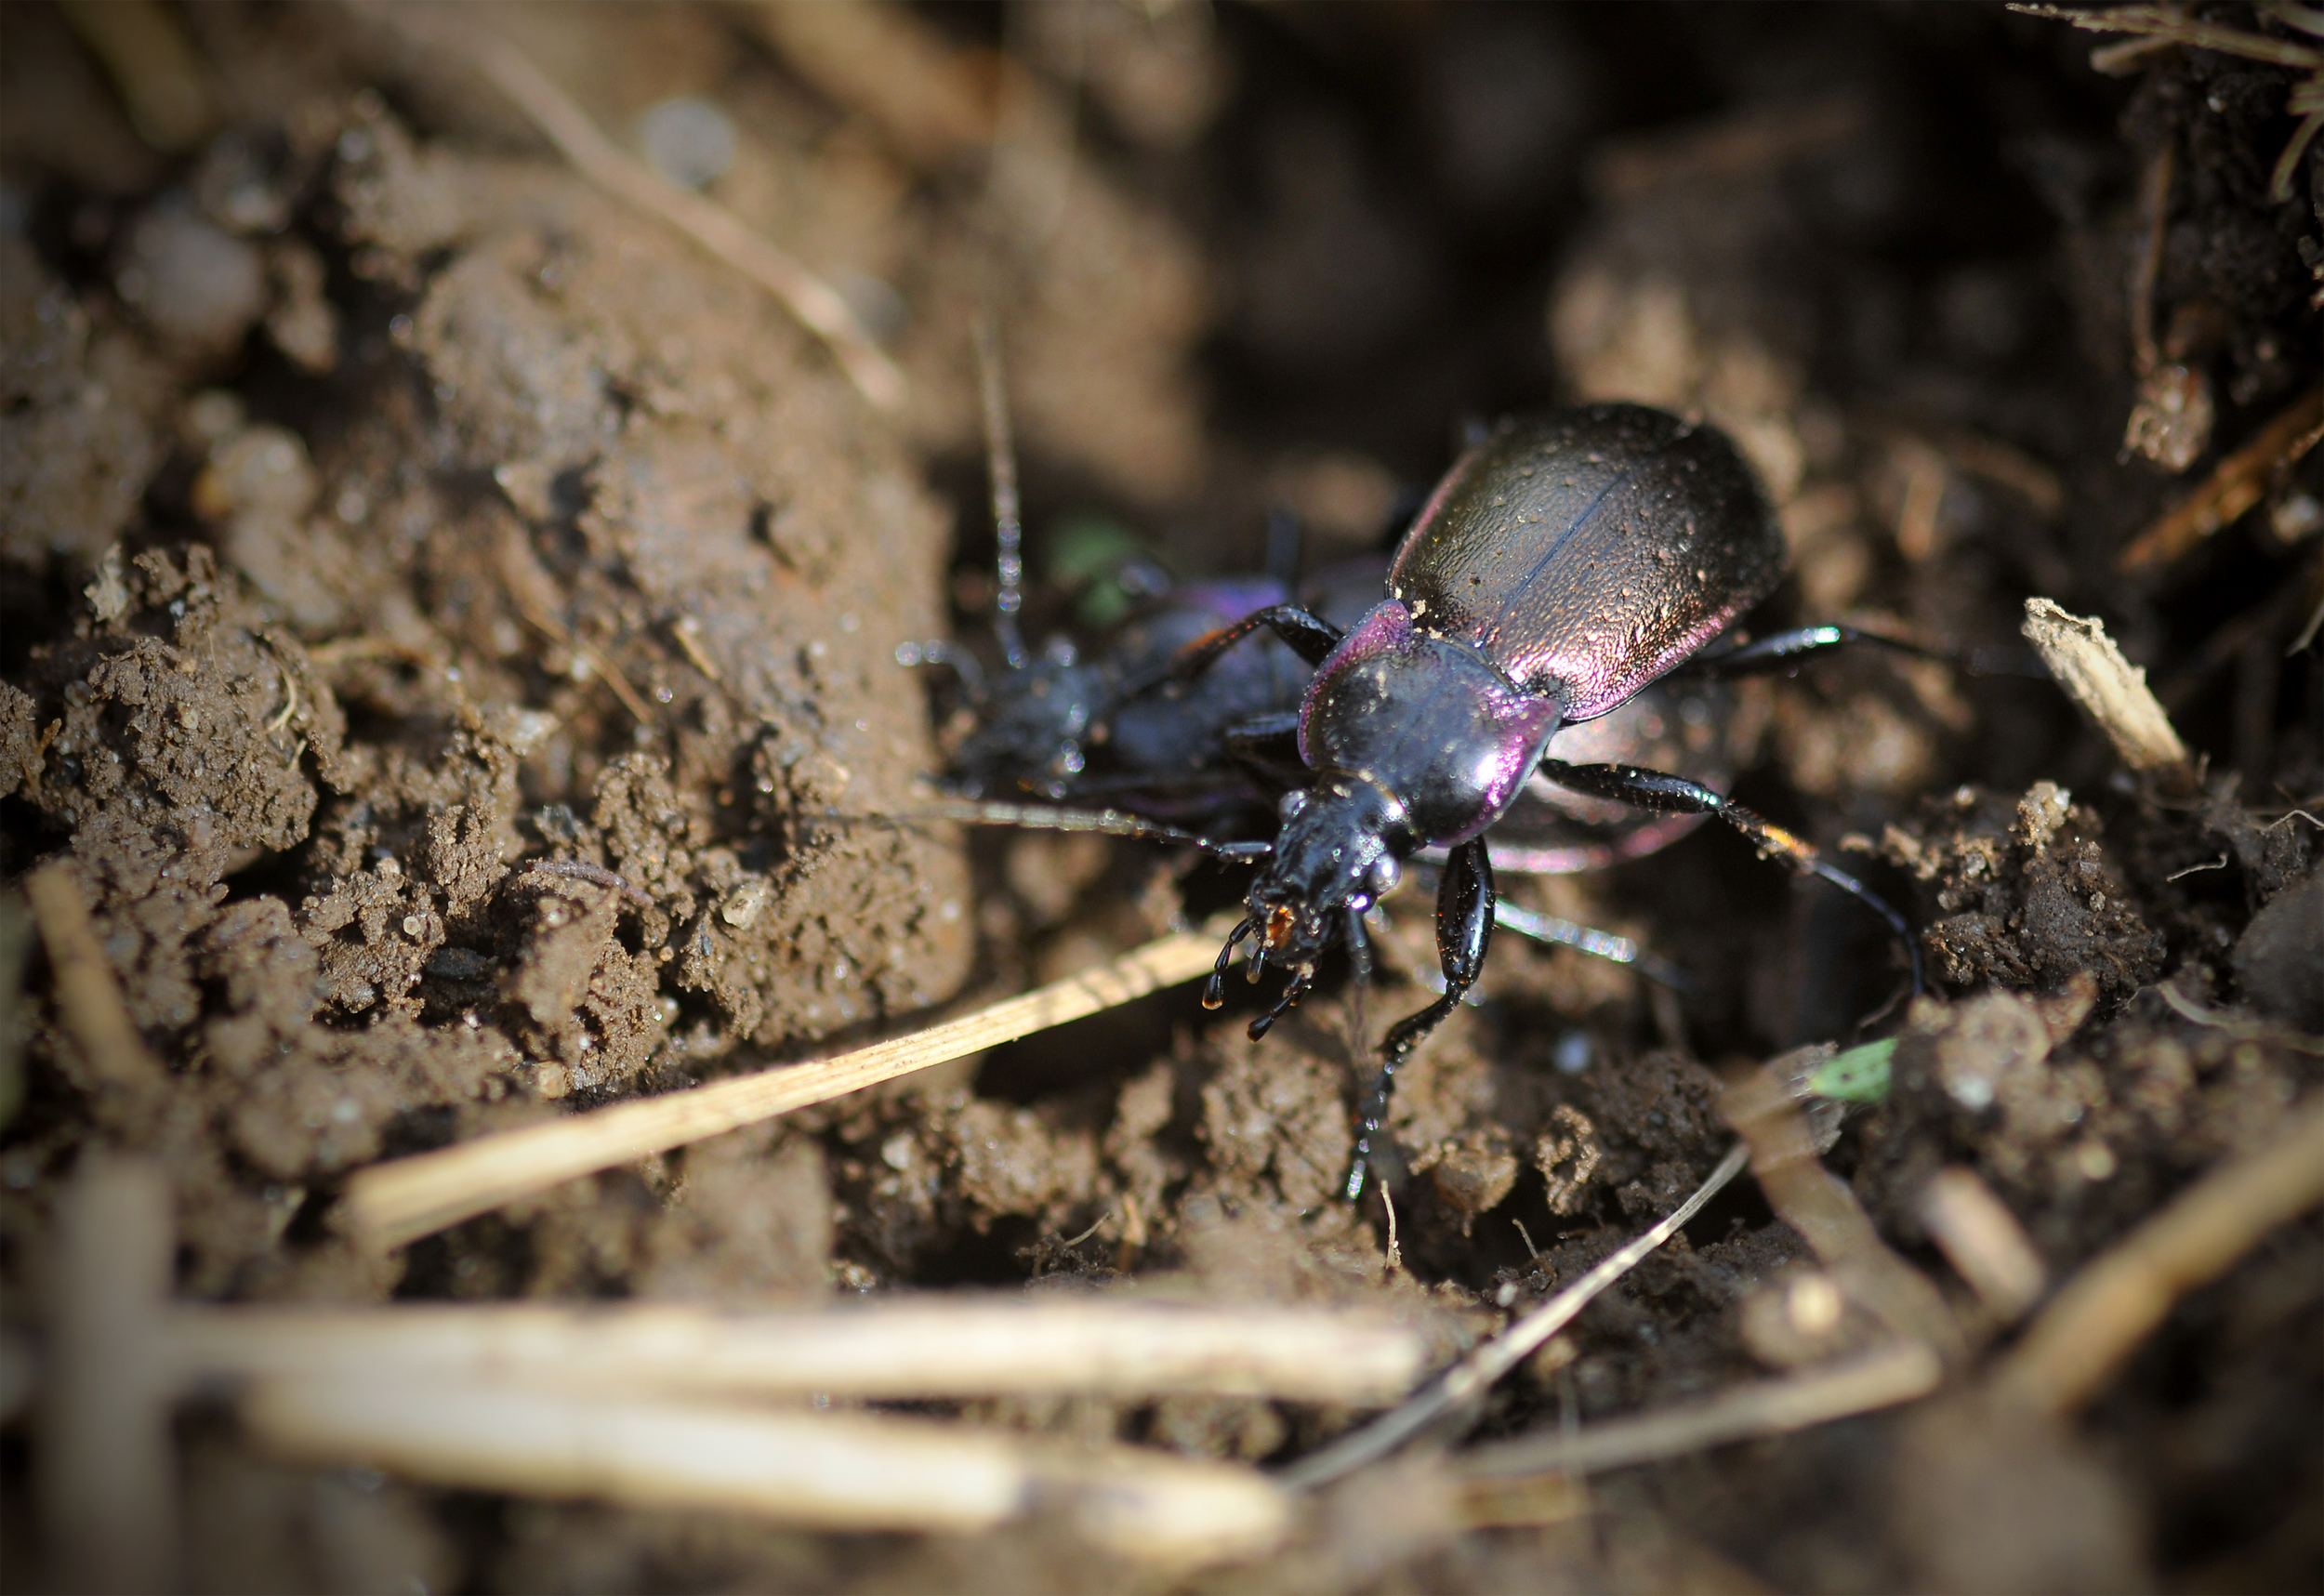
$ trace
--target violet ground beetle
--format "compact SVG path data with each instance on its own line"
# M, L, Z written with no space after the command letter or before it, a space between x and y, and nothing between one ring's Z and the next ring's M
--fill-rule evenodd
M1388 1030L1377 1075L1365 1094L1347 1194L1360 1194L1398 1065L1480 977L1496 917L1493 864L1485 837L1537 772L1557 786L1666 816L1716 815L1798 870L1820 876L1868 904L1903 943L1919 989L1920 954L1903 917L1804 842L1697 780L1622 763L1572 763L1546 754L1559 728L1606 715L1718 639L1781 580L1785 547L1763 492L1730 442L1717 430L1633 404L1600 404L1504 424L1456 463L1404 539L1389 573L1386 597L1349 632L1295 605L1261 610L1183 652L1168 674L1190 680L1244 636L1265 627L1317 668L1298 713L1262 731L1296 748L1308 780L1282 797L1280 830L1271 843L1217 848L1261 863L1204 996L1215 1009L1236 946L1255 932L1254 970L1273 959L1289 971L1281 997L1249 1027L1257 1038L1309 989L1328 944L1344 936L1361 970L1365 914L1422 849L1446 849L1437 897L1437 940L1445 994ZM1858 638L1846 627L1814 627L1717 650L1723 668L1776 662Z

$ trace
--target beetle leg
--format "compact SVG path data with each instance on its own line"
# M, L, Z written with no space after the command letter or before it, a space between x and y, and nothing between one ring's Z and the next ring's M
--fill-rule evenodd
M1227 728L1222 739L1227 757L1255 781L1274 789L1300 785L1304 769L1298 744L1300 716L1296 710L1258 716Z
M1247 1033L1250 1040L1256 1042L1263 1039L1275 1022L1301 1001L1312 983L1312 972L1302 971L1294 974L1274 1004L1264 1013L1250 1022ZM1253 956L1253 969L1256 969L1264 948Z
M1320 666L1342 640L1342 629L1294 604L1271 605L1187 644L1160 666L1126 683L1117 696L1128 699L1166 682L1184 682L1197 677L1235 643L1261 629L1271 630L1310 666Z
M1246 917L1235 925L1228 935L1204 988L1201 1001L1206 1009L1216 1010L1223 1006L1225 978L1236 946L1260 925L1255 918Z
M1296 710L1255 716L1227 728L1222 737L1229 754L1241 758L1254 758L1272 762L1288 758L1296 760L1300 716Z
M1219 840L1182 828L1118 811L1077 809L984 800L950 800L882 814L850 814L829 810L817 818L838 823L904 824L940 822L1003 825L1023 829L1080 832L1188 845L1227 861L1251 861L1271 853L1273 843L1263 840Z
M1798 628L1724 647L1715 643L1688 661L1684 668L1716 676L1781 668L1807 654L1852 644L1871 644L1912 656L1941 661L1974 676L2047 677L2048 673L2032 651L2005 646L1965 649L1936 646L1843 624L1827 624Z
M955 673L972 699L981 699L985 689L985 679L982 665L972 653L946 640L933 640L925 641L908 641L897 645L893 656L899 665L908 667L925 666L949 668Z
M1344 1192L1351 1201L1361 1194L1375 1138L1382 1129L1393 1087L1394 1071L1419 1043L1449 1015L1482 972L1495 920L1496 895L1489 855L1481 838L1456 846L1447 856L1438 891L1436 939L1446 990L1433 1003L1392 1026L1382 1043L1380 1066L1360 1103L1360 1129Z
M1683 993L1694 984L1675 965L1641 948L1633 939L1585 926L1570 920L1525 909L1509 900L1497 898L1493 915L1497 928L1542 944L1569 946L1586 955L1631 966L1649 979ZM1488 844L1488 855L1496 876L1552 873L1525 868L1542 851L1518 849L1512 864L1512 851L1498 844ZM1442 862L1430 857L1433 850L1417 860L1412 879L1425 885L1429 870ZM1606 859L1579 867L1596 868L1615 858L1608 850Z
M1621 801L1656 813L1699 813L1715 815L1746 835L1765 855L1780 858L1799 873L1816 875L1858 899L1885 921L1908 954L1915 996L1925 988L1919 943L1903 917L1855 877L1828 863L1811 844L1717 792L1676 775L1622 765L1578 765L1544 758L1539 769L1554 783L1579 792Z
M1610 933L1556 917L1534 913L1504 901L1496 905L1495 917L1497 926L1547 945L1567 945L1586 954L1613 962L1633 966L1642 974L1662 985L1683 992L1693 986L1683 971L1667 960L1642 950L1632 939Z

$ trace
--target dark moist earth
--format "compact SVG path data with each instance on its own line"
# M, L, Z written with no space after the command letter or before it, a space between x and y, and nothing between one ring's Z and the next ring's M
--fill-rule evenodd
M1693 977L1676 1003L1611 965L1501 939L1481 994L1409 1067L1395 1111L1397 1260L1379 1205L1337 1201L1354 1099L1344 999L1327 991L1258 1048L1181 989L1071 1029L542 1195L376 1262L337 1228L347 1172L383 1158L879 1035L1144 941L1233 884L1129 846L833 824L910 808L947 736L898 642L984 629L990 549L971 402L970 316L995 304L1010 352L1037 579L1111 523L1182 573L1255 569L1265 507L1300 511L1314 564L1389 537L1468 420L1571 398L1631 398L1705 414L1733 431L1780 506L1795 574L1759 625L1846 617L2007 648L2028 593L2104 617L2208 766L2200 800L2148 802L2050 686L1857 653L1745 691L1738 796L1858 867L1910 909L1937 989L1901 1012L1893 1095L1850 1119L1828 1157L1891 1242L1978 1320L1917 1219L1917 1194L1948 1164L1982 1176L2062 1279L2204 1171L2264 1141L2324 1072L2323 665L2290 649L2324 595L2324 470L2263 473L2253 510L2180 561L2128 578L2119 551L2318 378L2319 158L2270 201L2291 71L2171 49L2103 78L2063 25L1974 8L1113 7L1012 11L1006 44L1040 89L988 164L997 12L892 12L921 46L866 72L830 41L741 9L496 7L492 21L633 150L673 98L714 102L734 146L710 194L847 293L912 379L900 418L875 412L766 293L574 177L459 59L348 11L222 3L165 11L203 66L208 131L165 154L54 8L0 15L0 872L63 860L168 1083L141 1097L99 1091L33 958L0 1103L0 1316L36 1324L54 1196L89 1147L151 1152L176 1181L179 1293L223 1301L639 1298L766 1303L969 1284L1393 1304L1465 1346L1670 1208L1725 1147L1714 1067L1863 1034L1900 969L1870 917L1710 832L1604 876L1514 885L1519 902L1635 936ZM1207 1576L1219 1589L2314 1589L2324 1586L2324 1220L2309 1215L2187 1300L2073 1430L2000 1428L1947 1401L1602 1478L1583 1517L1479 1529L1357 1481L1272 1563ZM733 1520L456 1496L272 1464L201 1415L182 1426L189 1584L204 1589L1082 1589L1144 1580L1033 1525L978 1541L817 1537ZM1783 1361L1746 1322L1811 1255L1745 1181L1504 1385L1488 1433L1603 1418L1714 1392ZM1297 1456L1350 1417L1245 1401L984 1405L970 1420L1259 1461ZM2126 456L2124 423L2157 362L2186 366L2216 425ZM1371 1021L1426 1001L1427 904L1406 897ZM26 1548L36 1460L20 1418L0 1436L0 1524ZM1095 599L1051 579L1032 594L1037 638ZM2140 184L2172 157L2159 229ZM43 1583L20 1551L0 1587Z

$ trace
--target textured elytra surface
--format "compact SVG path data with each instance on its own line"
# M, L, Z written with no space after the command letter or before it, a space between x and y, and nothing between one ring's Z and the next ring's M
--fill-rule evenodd
M1389 584L1425 633L1469 642L1523 690L1555 698L1565 719L1588 720L1615 707L1765 597L1782 576L1782 546L1762 491L1724 435L1640 406L1595 406L1506 425L1468 455L1441 486L1398 552Z

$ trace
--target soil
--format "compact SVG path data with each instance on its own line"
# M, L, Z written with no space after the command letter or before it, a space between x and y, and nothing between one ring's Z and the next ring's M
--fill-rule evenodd
M1397 1304L1454 1353L1588 1268L1691 1192L1726 1148L1718 1071L1814 1043L1898 1035L1889 1097L1851 1113L1825 1161L1984 1345L2003 1334L1924 1231L1919 1195L1940 1168L1974 1170L2064 1280L2205 1171L2261 1143L2324 1077L2324 456L2265 473L2250 510L2167 565L2125 574L2120 551L2323 376L2324 155L2270 197L2294 70L2176 47L2094 73L2088 33L1987 7L1068 6L879 12L915 48L855 74L771 14L709 7L501 6L490 20L624 147L653 153L655 108L706 101L733 145L706 193L837 285L907 375L911 399L884 414L769 294L568 168L457 54L368 12L223 1L161 13L191 44L210 116L181 149L140 126L59 8L8 7L0 58L0 876L64 861L166 1082L139 1097L101 1090L35 956L0 1030L27 1037L0 1098L0 1321L38 1324L55 1194L89 1148L152 1153L175 1182L181 1296L226 1301L642 1298L760 1303L965 1286ZM1142 845L903 824L957 732L896 646L949 634L997 663L969 326L989 306L1003 334L1024 474L1034 639L1069 628L1081 594L1045 574L1075 529L1108 522L1179 574L1254 572L1271 505L1300 513L1313 567L1391 538L1473 420L1573 399L1633 399L1706 415L1734 434L1779 507L1793 573L1755 627L1846 618L2009 657L2027 595L2103 617L2203 763L2196 798L2142 788L2049 682L1862 650L1744 687L1731 725L1736 796L1865 875L1920 927L1933 989L1904 1004L1896 951L1862 908L1710 828L1608 872L1504 884L1523 904L1631 936L1690 977L1676 997L1604 961L1500 938L1479 992L1406 1069L1391 1126L1393 1209L1339 1199L1354 1112L1349 994L1330 985L1257 1046L1182 989L971 1061L547 1193L378 1260L338 1228L346 1175L376 1160L869 1039L1136 944L1232 894L1234 877ZM1593 1479L1587 1514L1482 1528L1399 1464L1324 1497L1288 1551L1197 1582L1235 1589L2324 1589L2324 1217L2309 1214L2186 1299L2079 1424L2005 1423L1956 1397ZM1077 1589L1149 1584L1043 1523L976 1539L814 1536L735 1519L471 1496L271 1462L213 1413L181 1423L188 1581L202 1589ZM1815 1257L1742 1181L1502 1387L1483 1434L1618 1416L1713 1392L1782 1363L1750 1316ZM1358 1416L1248 1400L970 1404L961 1421L1280 1463ZM2159 359L2183 366L2214 418L2179 455L2123 442ZM1427 1001L1428 905L1393 902L1371 1022ZM38 1458L21 1418L0 1432L0 1524L27 1545ZM38 1559L16 1557L0 1588L42 1588Z

